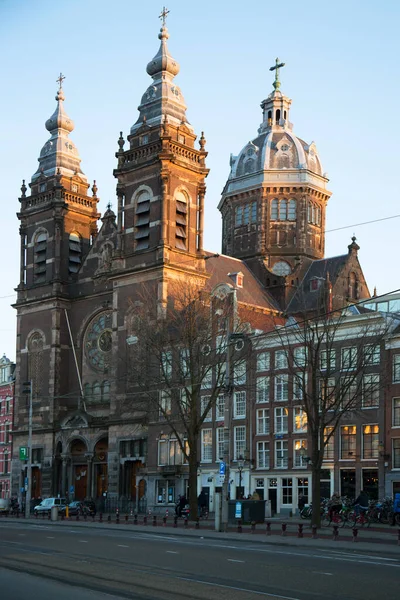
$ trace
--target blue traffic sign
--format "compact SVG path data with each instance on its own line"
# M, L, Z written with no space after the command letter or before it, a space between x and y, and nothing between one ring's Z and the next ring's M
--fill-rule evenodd
M70 493L74 493L74 487L72 484L70 487Z
M225 475L226 471L226 463L222 461L221 461L219 465L219 474L221 475Z
M236 502L235 507L235 518L237 519L241 519L242 517L242 506L241 502Z

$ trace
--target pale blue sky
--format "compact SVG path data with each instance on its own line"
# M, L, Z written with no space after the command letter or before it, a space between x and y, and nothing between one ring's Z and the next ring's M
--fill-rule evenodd
M255 137L261 118L260 102L270 93L273 76L268 70L277 56L287 64L282 71L282 91L293 99L291 114L295 134L307 141L316 143L333 192L328 211L327 230L400 213L398 200L399 144L400 130L398 118L400 37L398 29L400 4L397 0L337 0L333 2L309 0L274 3L263 0L249 2L205 0L199 3L177 0L168 1L169 49L182 68L176 79L188 106L187 116L198 134L204 130L207 141L209 176L207 182L205 248L220 251L220 217L216 208L229 171L229 153L237 154L245 143ZM64 74L65 109L77 127L71 135L80 152L83 170L90 180L97 179L102 212L109 200L115 205L114 155L120 130L126 134L137 117L137 105L150 80L144 68L158 50L161 2L126 0L0 0L0 113L3 234L0 239L2 270L0 301L0 351L15 359L15 314L10 305L19 277L18 197L22 178L29 180L36 170L38 153L49 136L43 125L55 109L56 78L61 70ZM344 254L354 230L361 248L360 258L371 292L376 284L380 293L399 288L400 218L327 234L326 255Z

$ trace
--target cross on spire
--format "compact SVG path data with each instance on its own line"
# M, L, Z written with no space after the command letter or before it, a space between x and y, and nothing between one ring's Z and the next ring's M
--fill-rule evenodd
M59 89L63 88L62 87L62 84L65 78L65 77L60 71L60 74L56 81L59 85Z
M285 66L285 63L281 63L279 62L279 58L276 58L276 61L275 66L270 67L269 71L275 71L275 80L273 84L274 89L277 90L280 88L279 71L279 69Z
M162 21L162 24L164 28L166 24L166 18L170 11L164 6L162 11L159 17Z

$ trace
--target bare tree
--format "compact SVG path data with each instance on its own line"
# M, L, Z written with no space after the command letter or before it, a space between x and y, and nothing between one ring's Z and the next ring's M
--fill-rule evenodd
M189 471L189 501L192 518L197 515L197 474L199 462L200 438L203 422L214 406L218 397L225 390L226 350L229 334L240 329L235 314L236 310L233 293L222 299L208 294L200 284L184 282L170 287L166 307L161 307L155 296L148 292L143 292L140 304L136 311L136 321L129 361L129 379L131 387L140 399L140 406L147 411L149 420L155 421L160 420L166 423L176 438Z
M295 450L295 458L300 466L310 463L312 474L312 503L313 507L312 524L319 527L321 519L320 510L320 478L325 452L345 414L356 411L363 407L379 406L379 394L383 384L384 371L381 367L380 351L391 324L391 319L375 312L359 312L355 305L334 312L316 311L311 316L306 313L298 313L296 318L290 317L284 327L280 326L276 327L276 333L293 387L293 398L302 411L297 417L306 421L308 440Z

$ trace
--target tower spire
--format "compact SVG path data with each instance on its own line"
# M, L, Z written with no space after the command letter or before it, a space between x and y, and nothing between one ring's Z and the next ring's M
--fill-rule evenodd
M279 79L279 72L280 68L284 67L286 63L280 62L279 63L279 58L276 58L275 66L270 67L269 71L275 71L275 79L273 83L273 88L274 86L275 91L279 90L281 83Z

